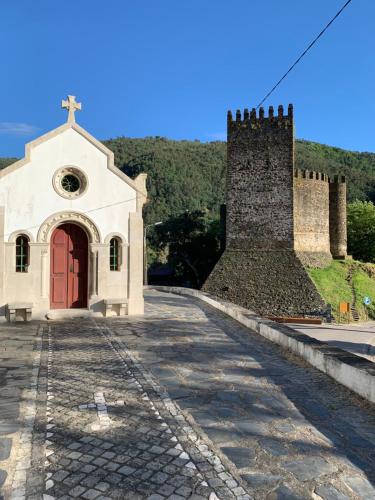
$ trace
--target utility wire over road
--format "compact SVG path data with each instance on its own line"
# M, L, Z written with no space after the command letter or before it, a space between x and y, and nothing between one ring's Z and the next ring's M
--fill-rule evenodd
M258 109L268 98L276 89L300 61L322 36L333 23L350 3L353 0L347 0L345 4L341 8L335 15L321 31L309 45L301 54L288 70L265 96L260 102L255 109Z

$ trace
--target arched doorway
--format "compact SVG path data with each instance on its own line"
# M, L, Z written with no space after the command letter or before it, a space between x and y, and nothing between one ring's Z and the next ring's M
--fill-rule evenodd
M66 223L57 227L53 232L51 237L50 250L51 259L50 264L50 309L87 308L88 274L88 239L84 230L77 225L70 223Z

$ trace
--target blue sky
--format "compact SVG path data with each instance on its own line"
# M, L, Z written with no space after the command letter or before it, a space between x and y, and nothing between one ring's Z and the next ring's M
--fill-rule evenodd
M1 57L0 156L22 156L25 142L65 122L67 113L60 109L60 101L68 94L76 95L83 108L76 118L79 123L99 139L121 136L139 137L158 135L176 139L197 139L205 141L225 138L226 110L255 106L298 55L343 4L344 0L168 0L16 0L2 0L0 6L0 37ZM359 151L375 151L375 32L374 28L375 4L374 0L353 0L332 27L264 105L294 103L297 137Z

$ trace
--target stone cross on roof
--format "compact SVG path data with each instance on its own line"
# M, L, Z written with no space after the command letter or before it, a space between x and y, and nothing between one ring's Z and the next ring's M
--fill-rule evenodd
M68 109L68 123L75 123L75 111L80 109L81 111L82 107L81 103L77 103L75 100L75 96L68 95L66 100L62 100L61 107L64 108Z

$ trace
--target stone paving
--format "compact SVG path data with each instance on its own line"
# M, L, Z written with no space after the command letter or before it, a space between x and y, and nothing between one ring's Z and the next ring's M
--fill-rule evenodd
M42 361L39 379L39 403L36 417L31 465L27 472L24 490L17 493L27 498L62 499L74 498L95 499L119 498L160 500L167 498L174 500L189 498L201 499L234 498L243 500L251 498L217 456L196 433L164 390L138 362L134 361L125 348L109 337L108 330L89 319L54 323L44 328Z
M375 499L375 408L322 373L202 302L191 298L153 291L147 293L147 316L142 320L114 319L107 323L116 338L121 340L132 353L159 381L187 415L192 415L200 436L207 436L225 463L230 461L247 485L246 490L253 498L282 499L308 498L339 499L350 498Z
M0 326L0 334L21 346L20 354L9 367L17 364L6 393L11 398L12 387L20 386L7 420L0 420L0 431L15 432L11 454L8 435L0 435L0 475L8 473L2 492L5 498L52 500L56 498L181 500L218 499L375 499L375 408L314 369L199 300L148 290L145 317L58 321L18 327ZM1 461L3 448L8 459ZM38 374L38 392L34 389Z
M18 323L14 325L1 326L0 331L0 497L5 486L9 484L16 492L18 484L24 483L24 464L16 462L19 457L25 457L31 453L31 438L35 412L36 382L38 371L38 335L40 328L38 324L30 324Z

